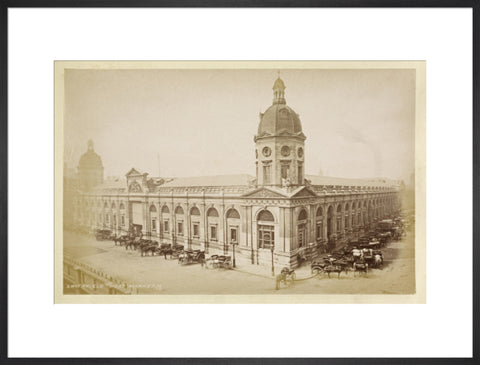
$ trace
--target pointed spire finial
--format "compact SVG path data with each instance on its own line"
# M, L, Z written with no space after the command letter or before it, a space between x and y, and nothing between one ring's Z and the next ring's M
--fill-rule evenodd
M93 140L89 139L87 144L88 148L89 151L93 151L94 149L94 145Z
M277 70L278 76L272 88L274 92L274 98L273 103L276 104L286 104L284 91L286 87L285 86L283 81L280 77L280 70Z

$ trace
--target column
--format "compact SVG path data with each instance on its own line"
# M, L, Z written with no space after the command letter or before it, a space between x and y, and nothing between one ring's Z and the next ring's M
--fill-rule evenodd
M201 232L200 233L203 238L203 243L205 252L208 253L208 237L207 233L208 231L207 222L206 209L206 205L204 201L200 204L201 213L203 218L203 224L201 228Z
M176 237L176 227L175 210L175 206L173 196L173 191L172 189L170 196L170 202L168 203L170 206L170 233L172 244L172 246L175 246L177 242Z
M240 209L241 213L240 232L239 242L239 246L249 246L249 230L247 210L247 206L243 205L241 205Z
M286 206L285 211L285 251L290 253L292 249L292 223L293 225L292 218L292 208Z
M285 230L286 226L285 221L285 208L280 206L279 211L279 245L280 250L285 252L286 244L286 237Z
M149 197L145 196L143 204L143 223L144 221L143 227L143 231L145 235L146 235L148 239L151 239L151 231L150 212L148 198ZM149 235L150 232L150 237Z
M316 241L315 232L316 234L316 212L315 205L311 204L310 205L310 212L309 217L308 232L309 230L307 244L308 245L311 243L315 243Z

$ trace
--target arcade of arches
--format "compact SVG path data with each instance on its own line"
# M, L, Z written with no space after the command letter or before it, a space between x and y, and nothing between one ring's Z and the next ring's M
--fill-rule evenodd
M132 228L159 243L169 243L193 249L202 249L208 254L231 254L235 246L238 264L270 265L273 260L278 265L295 267L301 254L320 252L321 248L347 240L367 229L374 222L390 215L400 209L399 197L400 181L385 179L352 179L305 175L305 139L299 115L286 104L284 81L278 78L273 85L273 103L261 114L252 152L254 159L256 176L238 175L182 178L148 178L148 174L133 168L125 175L125 179L119 179L100 184L103 179L103 166L99 156L94 158L95 179L90 181L90 175L82 175L85 189L78 194L74 207L75 224L90 229L107 228L117 235L131 233Z
M232 245L236 245L237 261L253 264L269 265L273 251L276 263L292 267L297 265L298 254L306 250L315 250L353 238L368 229L369 225L399 210L399 204L394 193L388 193L378 197L359 197L340 200L319 198L306 200L274 202L263 198L260 205L253 200L239 202L232 199L227 206L218 199L210 198L208 204L192 196L189 200L183 199L165 201L158 199L141 203L125 197L92 196L83 198L79 204L81 208L79 218L84 224L98 228L110 228L116 235L126 234L132 224L140 228L144 236L162 243L171 243L193 249L204 249L207 253L232 254Z

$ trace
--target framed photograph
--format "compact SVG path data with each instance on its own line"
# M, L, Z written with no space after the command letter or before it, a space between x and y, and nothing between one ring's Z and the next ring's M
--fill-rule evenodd
M425 303L425 134L425 62L71 62L56 62L56 242L56 302L201 303L322 303ZM256 112L262 98L267 106ZM331 149L340 149L344 152L331 155ZM233 173L240 167L249 173ZM297 110L286 101L291 98Z
M430 358L470 361L478 356L478 269L477 227L478 213L478 114L477 17L473 3L423 2L407 8L404 3L366 3L270 4L181 4L149 2L87 3L14 1L1 5L2 143L3 172L2 207L2 355L8 364L17 358L62 363L78 361L138 363L156 361L207 363L301 362L378 363L401 361L428 362Z

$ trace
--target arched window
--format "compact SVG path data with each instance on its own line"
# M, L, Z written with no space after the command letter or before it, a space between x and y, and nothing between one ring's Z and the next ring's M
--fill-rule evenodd
M218 219L215 219L219 217L218 212L215 208L211 207L213 208L208 209L207 213L208 229L208 237L209 241L218 241L219 237L218 236Z
M190 212L191 215L194 216L199 216L200 214L200 212L198 208L197 207L193 207Z
M227 221L226 223L227 237L229 243L238 243L239 237L239 223L238 219L240 218L239 212L236 209L232 208L227 211L226 215Z
M323 217L323 211L322 207L318 207L317 211L316 212L316 217Z
M233 209L228 210L227 214L227 218L231 218L238 219L240 218L240 216L237 210L232 208Z
M217 210L214 208L210 208L207 212L207 216L210 217L217 217L219 216Z
M270 224L258 224L258 247L260 248L269 249L274 247L275 241L274 226ZM258 215L258 221L267 222L274 222L274 218L271 212L267 210L262 210Z
M123 210L125 209L124 205L122 202L120 205L120 209Z
M258 221L269 221L274 222L274 218L272 214L272 213L267 210L262 210L258 215Z
M157 212L157 208L154 203L153 205L150 205L150 212L151 226L152 233L156 234L157 233L157 229L159 228L157 224L157 219L156 214L151 214Z
M356 205L354 201L352 204L352 209L353 211L356 207Z
M304 220L308 219L307 218L307 212L303 209L299 214L298 219L299 221Z
M336 225L336 233L338 234L342 232L343 226L342 208L342 204L340 204L337 206Z
M113 201L111 208L114 209L116 208L116 206L114 202Z
M334 211L333 206L330 205L328 208L327 214L329 218L330 217L333 216Z
M181 206L177 206L175 210L175 214L180 214L180 215L184 214L184 211L182 207Z
M170 232L170 226L168 217L162 216L160 218L160 222L161 228L160 226L160 231L163 231L164 234L169 234ZM167 215L170 213L169 209L167 205L163 205L161 209L161 214ZM173 229L175 228L174 226Z
M190 213L192 219L191 226L192 224L191 230L193 237L198 239L200 236L200 217L199 219L200 214L200 210L195 206L191 208Z
M104 204L104 208L108 209L108 204L106 201Z
M350 207L348 203L345 206L345 220L344 224L345 228L350 228L351 223L350 220L350 213L349 209Z
M305 209L302 209L298 216L298 220L300 224L299 223L297 227L298 243L298 247L304 247L306 243L306 225L305 221L307 220L307 213Z

